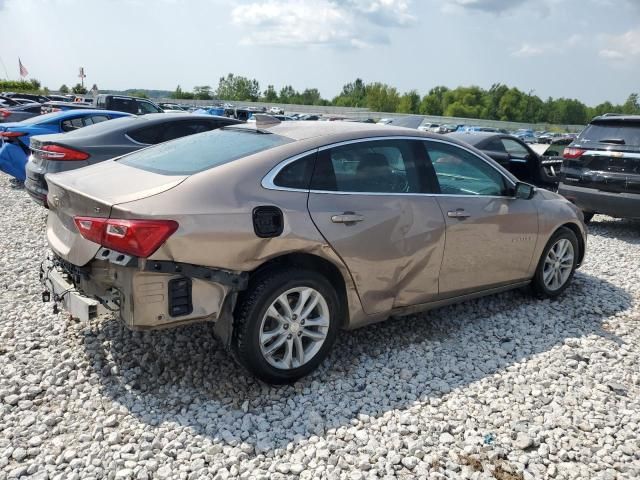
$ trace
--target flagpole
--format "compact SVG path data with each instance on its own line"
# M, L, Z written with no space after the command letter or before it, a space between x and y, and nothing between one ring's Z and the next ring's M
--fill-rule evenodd
M6 66L3 61L1 57L0 58L0 63L5 71L6 79L9 80L9 77L8 72L6 68Z

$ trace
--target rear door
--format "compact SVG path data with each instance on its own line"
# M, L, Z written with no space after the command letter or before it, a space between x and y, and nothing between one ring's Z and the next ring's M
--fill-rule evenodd
M365 312L372 314L396 307L423 303L435 299L438 294L438 275L444 247L444 219L435 197L423 194L428 191L424 152L421 140L399 139L367 139L320 150L315 166L308 203L308 209L317 228L348 267L358 290Z
M446 142L426 141L425 146L435 174L440 192L437 199L446 222L446 241L439 281L440 295L444 298L457 296L525 279L531 262L538 234L538 213L533 201L512 198L512 184L496 167L470 151Z

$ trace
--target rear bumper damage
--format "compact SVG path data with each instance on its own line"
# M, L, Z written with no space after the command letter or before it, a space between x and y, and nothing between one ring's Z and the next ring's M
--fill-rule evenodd
M224 316L230 316L238 292L247 288L248 274L168 261L153 261L132 257L102 248L93 260L83 267L77 267L54 255L42 263L40 277L50 299L59 304L74 317L87 321L110 311L116 313L128 328L139 330L164 328L201 321L217 322Z

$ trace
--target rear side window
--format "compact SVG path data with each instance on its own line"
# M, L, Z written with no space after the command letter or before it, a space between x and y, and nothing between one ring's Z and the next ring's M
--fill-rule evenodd
M112 98L109 107L110 110L122 111L127 113L138 114L138 106L135 100L116 98Z
M640 122L626 122L606 121L608 122L594 123L585 128L577 140L578 143L608 143L632 146L640 146Z
M313 175L312 190L371 193L420 193L421 189L419 176L417 170L415 153L418 142L399 140L383 140L379 141L360 142L337 147L326 150L320 152Z
M88 126L89 125L94 124L109 120L109 117L102 115L95 115L90 117L86 117L85 120Z
M61 128L63 132L68 132L82 128L85 126L84 119L82 118L76 118L72 119L65 120L61 122Z
M156 113L162 113L162 110L159 109L155 107L152 103L144 101L137 101L138 107L138 111L133 113L143 114Z
M192 135L135 152L122 158L121 163L141 169L165 175L190 175L263 151L291 142L289 138L273 134L265 134L250 130L230 129L218 129L198 135Z
M215 127L212 123L204 121L194 121L184 120L186 121L173 122L166 124L164 131L161 136L161 141L167 141L172 140L186 136L204 132L214 129Z
M164 124L158 124L151 126L133 130L127 132L127 136L136 142L147 145L151 145L161 142L160 137L164 128Z
M281 187L308 190L310 183L314 167L316 156L315 152L302 158L298 159L287 165L278 173L274 180L274 185Z

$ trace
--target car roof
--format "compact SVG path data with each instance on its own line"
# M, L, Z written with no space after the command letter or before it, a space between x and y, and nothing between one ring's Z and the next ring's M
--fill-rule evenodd
M293 122L283 122L265 127L261 127L259 123L253 124L246 124L235 126L232 128L253 129L264 130L268 132L287 137L296 141L300 141L317 137L321 137L342 136L352 134L353 138L364 136L372 137L379 136L405 135L429 138L442 138L435 135L430 135L425 132L407 128L356 122L326 121L297 121Z
M454 138L465 142L473 145L478 144L487 139L493 137L502 137L507 135L497 132L466 131L462 132L453 132L447 135L447 137Z
M640 115L615 114L604 114L606 115L598 116L592 119L591 123L595 122L599 123L606 122L622 122L626 121L633 122L640 122Z

